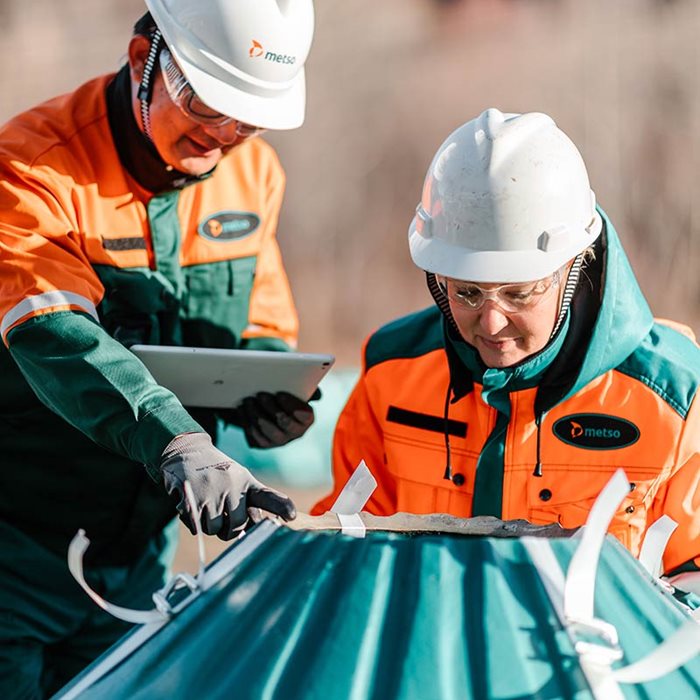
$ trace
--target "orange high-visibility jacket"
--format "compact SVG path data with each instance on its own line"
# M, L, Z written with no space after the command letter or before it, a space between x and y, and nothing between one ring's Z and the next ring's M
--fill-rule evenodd
M134 343L280 349L296 344L297 317L275 234L286 180L274 150L258 137L232 149L207 178L185 178L168 170L138 130L131 108L129 75L126 66L113 81L110 75L90 81L71 94L51 100L11 120L0 129L0 405L0 517L64 557L68 542L80 526L91 535L91 552L106 562L130 561L176 512L163 488L158 469L163 448L179 433L203 430L170 391L156 384L141 362L126 347Z
M689 337L654 321L633 276L614 230L607 219L597 258L579 284L565 327L543 352L510 369L487 369L436 307L393 322L373 334L365 344L363 372L336 426L333 455L334 491L314 507L315 514L328 510L358 463L364 459L379 484L365 509L375 514L444 512L463 517L488 514L507 519L526 519L534 524L559 523L567 529L583 525L594 501L618 467L624 469L632 488L612 521L610 532L637 556L647 528L665 513L679 523L663 558L666 572L700 565L700 401L696 400L700 378L700 349ZM446 480L447 438L451 457L452 479ZM451 401L445 411L449 386Z

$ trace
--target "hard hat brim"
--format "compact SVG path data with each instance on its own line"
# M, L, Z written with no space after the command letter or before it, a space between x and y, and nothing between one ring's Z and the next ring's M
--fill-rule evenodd
M574 243L555 252L546 252L539 250L521 250L499 251L467 250L463 247L450 244L442 239L427 237L418 232L415 217L410 226L408 234L410 251L413 262L420 268L428 272L460 280L487 283L524 283L546 278L595 242L602 229L602 220L596 211L596 219L589 232L582 231Z

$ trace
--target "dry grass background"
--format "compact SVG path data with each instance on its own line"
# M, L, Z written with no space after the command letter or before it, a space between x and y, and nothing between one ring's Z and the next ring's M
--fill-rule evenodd
M357 0L346 2L316 1L317 33L308 66L308 114L306 124L296 132L270 134L290 178L278 233L302 319L301 349L334 352L341 365L357 365L362 338L382 322L430 303L420 272L413 268L407 252L406 229L420 195L423 176L435 150L450 131L490 105L506 111L544 111L550 113L581 149L598 199L614 220L654 313L683 321L700 333L700 92L697 88L700 6L695 0ZM0 120L100 73L115 70L122 62L132 23L145 8L140 0L0 0L0 82L2 89Z

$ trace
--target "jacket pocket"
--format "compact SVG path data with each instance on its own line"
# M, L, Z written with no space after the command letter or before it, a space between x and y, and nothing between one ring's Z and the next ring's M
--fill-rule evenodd
M563 528L576 528L584 525L597 498L617 469L603 469L597 466L588 468L548 468L543 477L531 479L528 488L528 519L535 524L559 523ZM659 474L652 471L629 468L624 471L630 483L630 490L615 513L607 531L616 537L635 554L648 523L647 516L650 502L656 490Z
M256 257L253 256L187 267L183 270L186 288L186 300L184 306L184 344L202 344L212 347L235 347L239 345L242 334L248 323L250 298L255 275Z
M469 517L471 513L476 456L456 445L451 445L453 476L460 475L453 481L445 480L446 453L444 443L438 435L422 436L412 435L410 429L399 428L396 432L386 433L384 443L387 468L393 477L396 494L396 507L398 512L419 513L447 513L460 517Z

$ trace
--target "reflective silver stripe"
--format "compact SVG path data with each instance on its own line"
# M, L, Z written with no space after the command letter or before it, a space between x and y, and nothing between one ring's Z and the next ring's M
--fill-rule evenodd
M95 305L87 298L81 295L72 292L57 290L25 298L14 307L5 315L0 323L0 336L4 337L8 329L18 320L31 312L58 306L70 305L79 307L94 318L99 321Z

